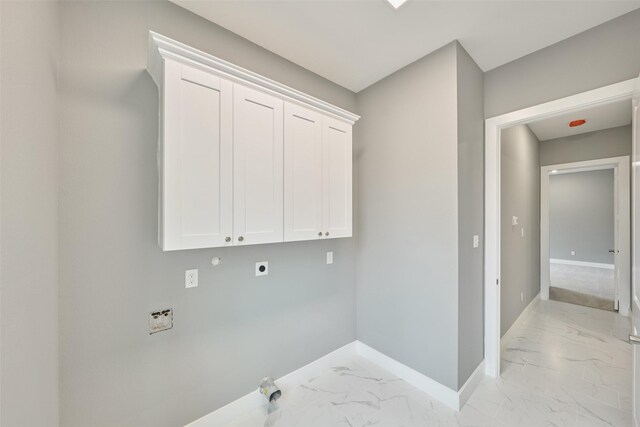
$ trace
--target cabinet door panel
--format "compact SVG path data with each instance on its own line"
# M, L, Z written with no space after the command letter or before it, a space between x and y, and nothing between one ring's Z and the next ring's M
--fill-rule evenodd
M285 142L284 153L285 164L284 189L284 241L290 241L318 239L318 234L322 232L322 116L318 112L285 102L284 138Z
M162 245L164 250L186 249L223 246L229 244L224 239L232 234L232 83L196 69L170 61L165 63L164 122L163 170L162 215Z
M267 94L236 84L234 88L234 222L235 244L252 244L278 242L283 242L283 101Z
M323 228L326 236L330 238L335 237L348 237L352 235L352 129L350 125L328 117L324 117L323 127Z

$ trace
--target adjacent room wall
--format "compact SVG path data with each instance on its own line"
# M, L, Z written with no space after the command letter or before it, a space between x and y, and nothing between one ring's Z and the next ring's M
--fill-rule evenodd
M356 158L358 163L357 274L358 280L357 317L358 339L377 350L455 390L458 386L457 340L458 330L458 182L456 70L457 52L456 43L451 43L358 93L358 110L362 117L356 127L358 143Z
M630 155L632 139L631 125L629 125L572 136L548 140L540 142L540 162L541 166L551 165L598 159Z
M146 70L148 30L157 31L357 113L354 94L229 32L169 2L63 2L61 11L60 114L60 273L61 425L68 427L180 427L255 389L263 376L270 375L277 378L355 340L355 239L344 239L163 253L157 245L157 177L158 91ZM175 310L174 329L150 336L148 332L148 312L169 307ZM20 259L27 270L50 262L47 256L32 252ZM184 269L199 268L199 287L184 289ZM269 260L270 276L255 278L254 262ZM334 251L334 264L326 265L325 252ZM220 256L223 264L213 268L211 257Z
M491 70L485 74L485 117L490 117L615 83L638 77L640 68L640 9L629 13L514 61Z
M0 6L0 49L2 53L0 84L1 195L0 226L2 230L0 266L2 290L1 301L0 386L2 390L0 425L8 427L56 427L58 423L58 248L57 226L58 192L57 178L58 144L56 75L58 56L59 8L56 2L23 2L1 1Z
M459 292L458 311L459 315L458 348L458 389L462 386L484 358L483 296L484 292L483 275L484 187L484 152L483 73L461 45L457 44L457 55L458 161L458 208L459 212L458 227L458 272ZM478 248L473 247L473 235L478 235Z
M549 207L550 229L549 241L551 258L565 260L610 264L614 263L613 254L608 252L614 245L614 174L613 169L550 175L549 187ZM575 250L575 255L570 254Z
M540 185L539 142L534 133L524 124L503 130L501 136L501 303L501 335L504 335L526 307L540 291ZM512 216L518 216L518 225L512 225Z

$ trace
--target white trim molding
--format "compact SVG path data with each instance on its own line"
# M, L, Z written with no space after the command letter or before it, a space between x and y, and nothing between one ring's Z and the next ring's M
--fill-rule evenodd
M501 130L512 126L583 109L591 106L607 104L627 99L631 100L638 78L629 80L585 92L490 118L485 121L485 274L484 279L485 299L485 360L486 374L493 377L498 377L500 372L500 208L500 138Z
M433 397L451 408L459 410L459 402L457 392L445 386L425 375L407 366L359 341L357 343L358 353L367 359L398 377L432 397Z
M459 391L455 391L425 375L399 362L361 342L357 341L357 347L358 354L398 377L432 397L455 410L460 410L480 382L484 377L484 361L481 362Z
M541 299L545 300L549 299L550 275L550 262L614 269L615 302L621 315L628 317L631 305L631 258L630 241L631 237L630 198L630 156L625 156L552 165L542 166L540 176L540 275ZM613 266L606 264L590 263L568 260L550 260L550 213L549 198L550 176L557 174L561 174L599 170L614 169L614 215L615 219L614 246L615 253Z
M357 340L346 345L298 369L276 380L277 385L285 396L293 391L300 385L312 378L320 375L332 367L344 362L347 359L357 354ZM256 384L256 390L216 410L189 424L184 427L220 427L227 426L234 420L250 411L257 410L263 410L266 417L268 409L265 399L259 392Z
M539 292L525 308L518 317L513 323L507 332L502 336L501 341L501 350L505 347L513 337L521 325L528 316L533 309L536 304L540 299L540 294Z
M552 264L559 264L589 267L607 269L612 270L615 268L614 264L600 263L581 261L561 259L556 259L552 258L548 260Z
M356 340L276 380L278 386L285 396L297 387L312 378L320 375L335 366L354 356L360 356L386 370L444 404L457 411L461 409L485 376L484 360L481 362L459 391L455 391L441 384L427 376L391 358L361 342ZM234 420L250 411L263 411L265 416L268 414L268 406L263 396L256 390L190 423L186 427L220 427L227 426Z
M458 395L458 410L462 409L462 408L485 377L485 364L484 359L476 368L474 371L457 393Z
M162 83L163 68L162 63L166 58L174 61L217 74L229 80L241 83L278 96L286 100L324 113L353 125L361 117L355 114L265 77L246 69L155 32L149 30L149 44L147 64L147 70L159 87Z

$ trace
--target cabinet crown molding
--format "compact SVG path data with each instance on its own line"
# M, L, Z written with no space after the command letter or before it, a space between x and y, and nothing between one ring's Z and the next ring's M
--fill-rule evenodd
M360 117L360 116L265 77L246 69L155 32L149 30L149 43L147 69L156 84L162 87L163 59L169 59L218 74L230 80L254 86L262 90L266 90L289 101L310 107L353 125Z

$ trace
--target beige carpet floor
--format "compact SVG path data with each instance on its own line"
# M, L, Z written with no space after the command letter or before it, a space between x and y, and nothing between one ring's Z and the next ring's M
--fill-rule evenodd
M561 288L550 286L549 291L549 298L554 301L569 303L594 308L611 311L615 311L614 303L612 300L603 298L596 296Z

